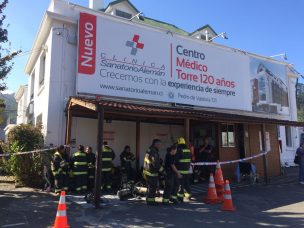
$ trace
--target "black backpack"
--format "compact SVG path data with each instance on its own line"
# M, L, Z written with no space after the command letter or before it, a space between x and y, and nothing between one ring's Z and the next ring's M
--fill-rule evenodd
M294 163L299 165L300 163L300 157L296 154L298 153L295 154Z

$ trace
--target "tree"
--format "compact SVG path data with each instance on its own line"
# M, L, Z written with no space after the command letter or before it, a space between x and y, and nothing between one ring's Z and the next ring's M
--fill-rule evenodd
M4 21L6 17L3 12L3 11L6 7L8 3L8 0L3 0L0 4L0 92L5 90L6 89L7 89L6 83L4 81L7 77L7 76L10 72L12 70L13 64L12 60L15 57L22 51L20 50L12 52L11 52L10 48L10 44L8 39L8 35L7 26L4 25Z
M9 160L10 170L13 174L15 176L16 184L21 185L32 186L36 186L41 184L43 173L43 153L30 154L20 155L13 155L17 152L30 151L43 148L44 140L43 136L41 132L41 128L30 125L21 124L15 127L9 132L8 137L8 146L11 153L11 157Z

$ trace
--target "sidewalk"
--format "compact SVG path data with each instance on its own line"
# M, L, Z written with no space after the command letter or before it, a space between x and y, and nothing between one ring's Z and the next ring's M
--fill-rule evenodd
M285 174L281 176L270 178L268 185L274 185L283 184L296 183L298 179L298 169L300 169L296 166L294 167L286 167L285 170ZM196 195L208 192L208 183L206 182L201 182L203 183L193 184L191 187L192 195ZM235 182L231 182L231 189L243 188L244 187L259 185L265 185L263 178L260 178L259 183L251 184L247 181L243 181L239 183Z
M230 228L244 227L248 228L255 227L261 228L268 227L304 227L304 186L298 184L297 177L298 167L293 168L288 168L284 176L271 179L270 185L261 184L246 186L235 186L232 190L232 195L233 201L238 210L234 213L224 212L220 211L221 205L208 205L201 202L205 192L201 191L195 196L196 200L177 205L150 207L145 204L144 200L131 199L126 201L119 201L115 195L109 195L103 196L105 202L99 210L95 209L92 205L85 202L83 196L67 196L67 212L69 224L72 227L156 227L193 227ZM52 194L29 188L19 188L15 189L11 181L4 181L0 179L0 227L48 227L52 225L55 218L59 197Z

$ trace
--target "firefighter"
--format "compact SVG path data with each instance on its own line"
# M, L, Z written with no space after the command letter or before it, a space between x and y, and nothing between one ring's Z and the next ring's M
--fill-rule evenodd
M59 193L63 190L67 191L68 189L68 180L69 182L68 175L68 163L65 157L64 150L65 152L64 146L62 145L58 147L57 150L54 155L51 166L52 172L54 177L55 187L55 193Z
M88 191L92 191L94 187L95 173L95 167L96 157L94 153L92 151L92 147L88 146L89 147L86 147L87 158L88 166L87 187Z
M177 151L176 157L177 161L177 168L181 175L182 175L182 179L180 179L179 188L178 194L177 194L179 201L183 202L184 197L188 198L189 200L191 197L190 185L191 175L190 169L191 157L191 152L189 148L187 146L184 138L180 137L178 140Z
M87 182L88 168L87 155L84 151L84 147L83 145L79 145L78 147L78 151L75 153L73 155L71 160L73 164L73 172L75 180L75 184L76 192L79 193L85 193L87 190Z
M161 141L158 139L154 139L151 146L150 147L146 152L144 161L143 174L144 177L146 181L147 187L147 194L146 201L148 205L156 205L155 199L156 195L157 186L158 178L159 173L163 173L164 172L164 168L162 167L160 163L159 152L161 145Z
M120 157L121 163L121 167L126 173L127 177L127 181L133 181L134 179L134 172L132 168L132 163L135 159L135 157L133 153L131 153L130 148L130 146L126 145L123 152L121 153Z
M178 202L177 195L179 184L178 178L179 179L183 178L182 177L182 176L179 172L176 167L176 158L175 156L177 151L177 147L174 145L167 149L167 153L165 159L165 185L163 197L163 204L169 204L169 200L175 204L179 203Z
M102 152L102 189L111 190L112 186L112 168L113 164L112 162L115 158L116 156L112 148L110 148L107 142L104 142Z

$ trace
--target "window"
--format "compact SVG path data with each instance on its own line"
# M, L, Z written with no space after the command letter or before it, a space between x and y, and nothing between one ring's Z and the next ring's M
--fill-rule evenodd
M231 124L222 124L221 127L221 137L222 147L235 147L235 126Z
M291 147L292 147L292 140L291 131L291 127L289 126L285 126L285 132L286 142L286 146Z
M128 19L129 19L133 16L132 15L123 11L117 10L116 11L116 16L122 17Z
M45 53L43 54L42 55L40 59L40 64L39 79L39 88L44 85L45 74L45 70L46 66L45 68L46 60L46 55Z
M30 95L30 99L31 101L34 97L34 93L35 81L35 70L34 70L31 77L31 82Z

